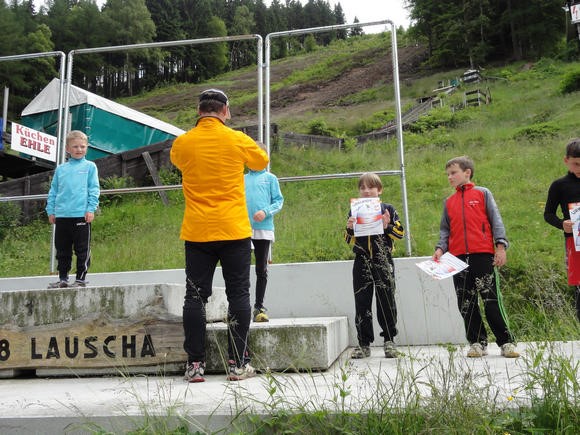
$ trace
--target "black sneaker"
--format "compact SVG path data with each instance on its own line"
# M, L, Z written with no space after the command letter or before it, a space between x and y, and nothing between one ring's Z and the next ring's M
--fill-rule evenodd
M88 283L88 281L81 280L77 279L72 285L74 287L86 287L86 286Z
M204 375L205 369L205 362L192 362L187 364L184 377L185 380L191 383L197 383L205 381Z
M256 376L256 370L248 362L241 367L237 367L233 360L229 360L229 370L227 380L232 381L239 381L247 379Z
M48 286L49 289L60 288L65 288L69 287L69 285L68 280L59 280L59 281L51 283Z

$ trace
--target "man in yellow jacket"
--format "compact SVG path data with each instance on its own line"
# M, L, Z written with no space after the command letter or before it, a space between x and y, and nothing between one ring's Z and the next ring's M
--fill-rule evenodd
M195 127L175 139L170 152L171 162L182 172L182 183L185 200L185 208L180 237L185 243L186 291L183 310L184 348L188 356L185 379L190 382L204 382L206 326L205 305L212 293L212 280L218 261L222 268L228 302L228 380L241 380L255 375L255 369L250 366L247 348L251 311L250 296L251 228L247 212L244 184L244 169L261 170L267 166L269 159L267 153L250 137L225 125L226 120L231 118L228 98L222 90L210 89L200 93L198 111L200 117Z

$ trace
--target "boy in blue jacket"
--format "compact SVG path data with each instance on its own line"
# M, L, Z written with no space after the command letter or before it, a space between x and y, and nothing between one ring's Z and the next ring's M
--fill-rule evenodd
M279 186L279 182L276 176L265 169L260 171L249 171L244 178L248 213L252 229L252 235L251 239L254 250L256 279L255 300L253 314L253 322L268 322L269 319L263 304L267 283L267 268L270 257L270 248L275 239L273 216L282 209L284 199Z
M55 246L58 265L59 281L50 284L48 288L64 288L69 287L69 272L71 268L73 247L77 258L76 267L76 279L73 286L86 287L86 276L90 262L91 223L99 203L100 188L97 168L94 162L85 159L88 146L88 138L82 131L74 130L66 136L66 150L70 157L67 162L57 167L53 177L48 195L46 210L50 224L55 224Z

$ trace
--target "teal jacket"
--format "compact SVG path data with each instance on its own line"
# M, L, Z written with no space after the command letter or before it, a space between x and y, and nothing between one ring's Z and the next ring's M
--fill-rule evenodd
M97 168L94 162L87 160L83 157L82 159L75 159L71 158L65 163L57 167L54 173L47 199L46 211L48 215L54 215L58 218L67 217L84 217L86 212L95 212L99 203L100 188Z
M273 215L279 212L283 207L284 199L280 189L278 180L276 176L264 169L260 171L250 171L245 174L244 180L246 196L246 202L252 229L257 230L267 230L274 231L274 224ZM253 221L253 216L258 210L263 210L266 214L265 219L260 222Z

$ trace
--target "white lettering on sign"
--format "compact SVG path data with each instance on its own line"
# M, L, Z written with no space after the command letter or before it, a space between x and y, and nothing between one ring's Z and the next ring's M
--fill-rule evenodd
M21 125L16 123L12 123L12 138L11 149L15 151L54 162L57 160L57 154L58 142L56 137Z

